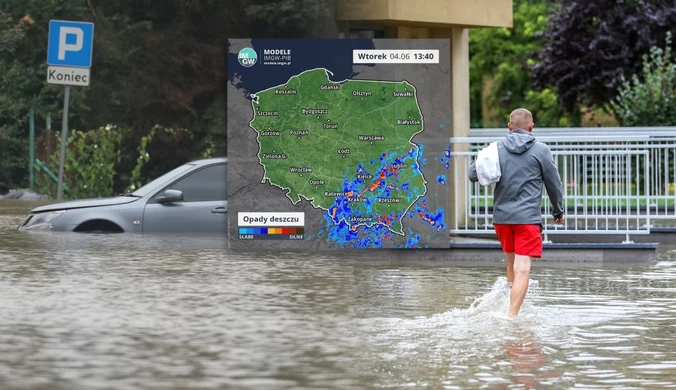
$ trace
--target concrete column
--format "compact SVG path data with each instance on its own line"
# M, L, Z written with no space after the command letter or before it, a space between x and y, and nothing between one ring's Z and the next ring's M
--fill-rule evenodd
M450 89L451 103L450 112L451 126L448 137L465 137L469 135L470 123L470 97L469 74L469 42L468 29L460 27L431 29L430 38L445 38L450 39L451 53L451 76ZM450 202L447 214L447 225L449 229L455 229L457 220L458 226L464 225L464 218L467 211L465 202L467 201L465 194L469 184L466 172L468 167L463 158L452 158L449 175L450 191ZM451 152L468 151L467 145L453 145Z
M470 127L470 96L469 73L469 40L467 28L461 28L455 27L451 29L451 81L452 89L451 98L452 112L453 136L458 137L464 137L468 136Z
M470 126L470 98L469 75L469 44L468 29L460 27L430 29L430 38L445 38L450 39L451 53L451 69L450 92L451 102L450 113L451 125L448 137L468 137ZM449 229L455 229L457 220L458 226L464 225L464 217L467 211L465 203L467 199L465 194L469 184L466 172L468 167L462 158L452 158L449 175L450 191L450 202L447 214L447 225ZM453 145L452 152L467 151L467 145Z
M449 136L454 137L463 137L468 136L470 127L470 97L469 74L469 40L467 28L457 28L436 28L430 30L429 38L437 39L442 38L450 39L451 53L451 104L450 111L452 124Z
M470 128L470 96L469 73L469 44L468 29L453 27L451 31L451 89L451 109L452 137L468 137ZM457 166L451 168L450 182L454 184L451 190L451 204L448 222L449 227L453 229L456 222L460 228L465 224L464 217L468 211L466 205L467 200L466 193L470 185L467 175L468 165L465 158L454 158L451 162ZM468 146L463 144L457 144L452 146L452 152L464 152L468 151Z

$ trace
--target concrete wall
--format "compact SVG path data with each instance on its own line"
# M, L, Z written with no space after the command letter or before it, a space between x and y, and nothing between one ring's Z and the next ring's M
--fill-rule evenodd
M512 0L336 0L337 21L365 21L396 25L409 24L436 26L493 27L512 27Z

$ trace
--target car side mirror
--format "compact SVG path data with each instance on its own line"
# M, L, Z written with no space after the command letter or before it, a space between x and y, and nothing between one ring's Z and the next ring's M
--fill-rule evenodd
M161 204L165 204L169 203L180 202L184 200L183 194L181 190L167 189L162 195L162 196L157 199L157 202Z

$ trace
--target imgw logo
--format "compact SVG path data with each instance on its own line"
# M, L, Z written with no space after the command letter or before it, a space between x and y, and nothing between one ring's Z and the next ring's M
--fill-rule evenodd
M244 48L238 52L238 60L240 64L245 67L250 67L254 65L257 61L257 53L251 48Z

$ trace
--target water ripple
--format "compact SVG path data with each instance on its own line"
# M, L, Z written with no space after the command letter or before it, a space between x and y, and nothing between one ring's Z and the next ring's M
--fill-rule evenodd
M26 234L15 230L27 208L0 207L0 388L41 389L95 388L100 389L236 389L509 388L513 387L602 388L676 387L676 325L676 253L670 248L661 249L659 262L648 265L539 265L533 269L532 282L522 313L516 319L507 319L508 289L501 267L443 264L392 264L375 259L372 251L313 254L228 251L223 237L146 237L115 235Z

